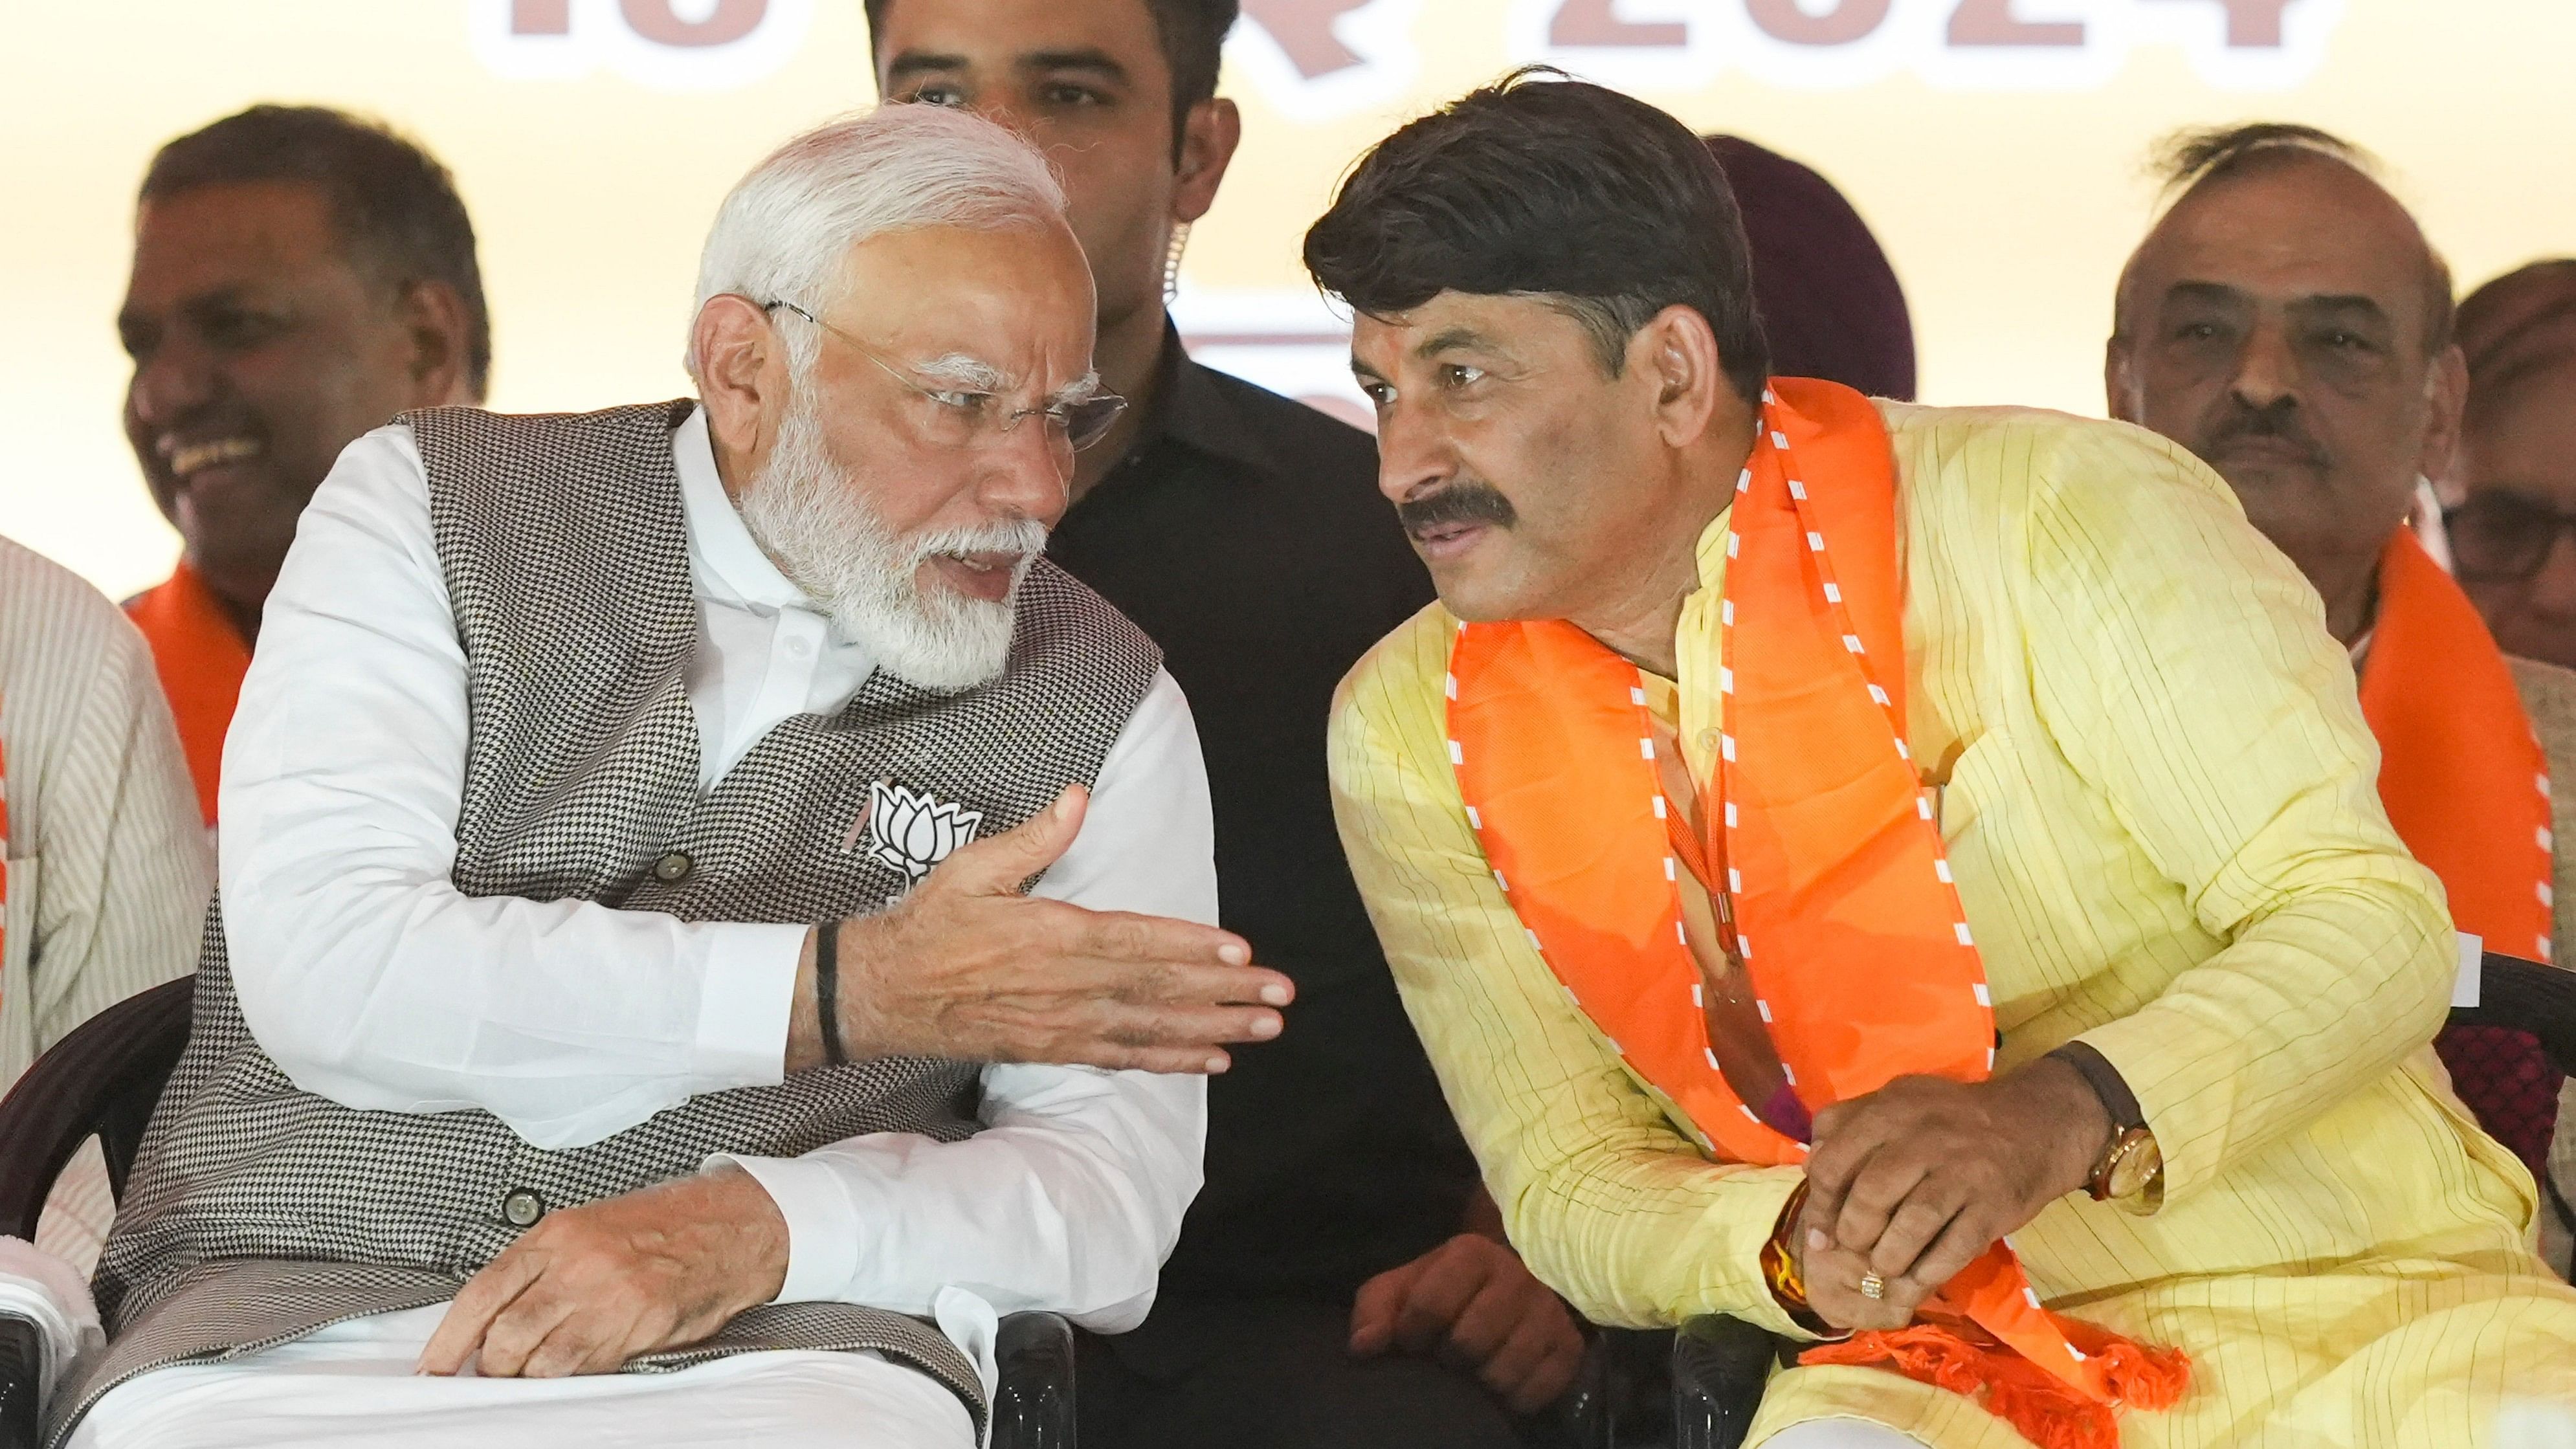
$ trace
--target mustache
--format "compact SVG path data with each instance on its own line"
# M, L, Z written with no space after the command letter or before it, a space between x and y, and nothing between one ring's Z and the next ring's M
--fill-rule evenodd
M1517 512L1509 500L1489 485L1473 479L1455 482L1427 495L1415 497L1397 505L1398 518L1406 531L1417 536L1432 529L1459 523L1486 523L1507 529L1516 526Z
M982 553L1018 554L1025 561L1043 552L1049 539L1049 529L1035 520L1022 517L916 535L906 541L915 565L935 555L961 556Z
M2225 411L2205 435L2202 451L2208 454L2237 441L2259 439L2280 441L2301 450L2310 465L2323 470L2332 463L2325 449L2306 428L2294 400L2285 396L2258 408L2231 395Z

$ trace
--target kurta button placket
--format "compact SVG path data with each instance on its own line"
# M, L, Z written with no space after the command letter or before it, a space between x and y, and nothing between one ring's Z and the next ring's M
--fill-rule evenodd
M519 1188L506 1193L501 1205L504 1220L514 1228L525 1229L534 1225L545 1213L546 1205L542 1197L531 1189Z
M672 851L659 858L652 867L652 873L655 879L665 884L677 884L688 878L694 869L694 860L684 852Z

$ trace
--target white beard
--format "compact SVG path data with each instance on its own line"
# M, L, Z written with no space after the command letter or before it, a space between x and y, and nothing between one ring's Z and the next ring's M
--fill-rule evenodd
M831 458L809 390L798 387L766 464L742 493L739 508L748 531L790 581L829 614L842 636L866 648L877 666L918 687L945 692L962 691L995 679L1008 661L1019 586L1048 541L1045 526L1027 518L898 538ZM998 603L918 582L920 565L935 555L998 552L1019 554L1008 595Z

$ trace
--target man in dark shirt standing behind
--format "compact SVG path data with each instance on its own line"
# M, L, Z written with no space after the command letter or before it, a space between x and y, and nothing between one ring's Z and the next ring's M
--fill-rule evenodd
M1073 499L1048 552L1154 636L1195 711L1214 797L1223 923L1298 982L1298 1003L1280 1040L1235 1050L1232 1071L1211 1081L1207 1177L1142 1329L1084 1346L1080 1399L1084 1440L1107 1449L1512 1446L1515 1414L1545 1406L1570 1384L1582 1351L1572 1315L1511 1253L1403 1010L1333 831L1323 739L1333 687L1363 651L1433 597L1428 578L1377 491L1371 439L1317 411L1189 361L1163 307L1175 232L1208 210L1240 134L1236 108L1213 94L1235 0L866 0L881 91L888 100L964 105L1028 133L1061 169L1100 298L1096 363L1106 384L1133 403L1115 433L1080 458Z

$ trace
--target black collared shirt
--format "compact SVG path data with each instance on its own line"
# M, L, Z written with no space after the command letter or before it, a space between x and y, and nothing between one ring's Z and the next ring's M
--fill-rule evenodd
M1376 450L1369 436L1304 405L1189 361L1169 334L1154 410L1129 456L1066 514L1048 552L1158 640L1195 716L1210 778L1223 925L1248 939L1260 962L1294 977L1300 991L1281 1039L1233 1048L1233 1070L1212 1080L1205 1183L1162 1278L1165 1294L1284 1292L1346 1298L1365 1279L1454 1235L1477 1175L1407 1018L1337 840L1328 791L1324 736L1335 685L1370 646L1434 597L1430 580L1376 488Z

